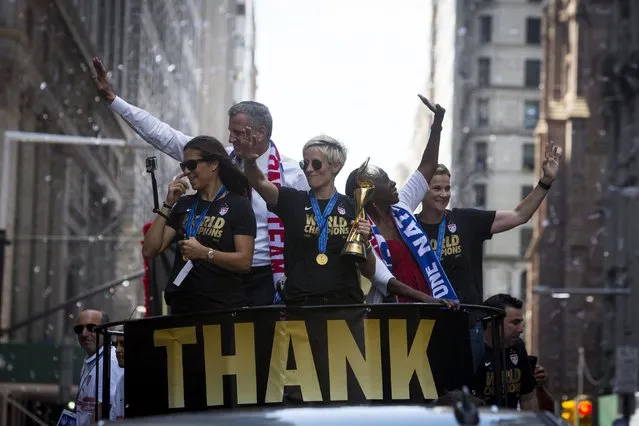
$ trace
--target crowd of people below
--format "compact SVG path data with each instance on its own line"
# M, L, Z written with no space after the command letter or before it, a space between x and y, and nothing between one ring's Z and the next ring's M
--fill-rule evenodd
M255 101L243 101L228 110L228 148L212 136L189 136L116 95L100 58L94 58L94 80L99 94L143 140L176 160L183 171L169 184L165 200L144 236L143 256L155 257L176 244L176 253L171 274L164 297L172 315L251 306L282 304L289 306L426 302L458 310L461 304L487 305L506 310L504 321L507 383L505 407L532 409L549 408L543 366L531 363L520 336L523 331L522 302L503 293L483 300L483 241L527 222L542 203L559 170L562 149L549 143L543 156L541 176L536 187L512 210L489 211L470 208L449 208L452 172L438 161L439 145L445 110L419 94L421 101L434 115L429 138L416 170L400 189L384 169L368 163L350 173L343 193L334 184L346 161L347 147L327 134L314 137L303 145L299 163L280 153L272 138L273 120L268 107ZM495 396L492 360L491 333L479 314L471 317L469 328L473 367L476 375L474 394L489 403ZM88 327L104 320L104 313L86 310L79 318L77 334L87 353L83 371L95 364L94 334ZM363 187L375 187L365 208L363 220L359 213L355 195ZM364 254L344 255L344 245L354 239L364 242ZM77 408L81 414L90 408L80 386ZM373 284L365 297L361 285L361 275ZM112 371L113 390L118 389L118 369Z

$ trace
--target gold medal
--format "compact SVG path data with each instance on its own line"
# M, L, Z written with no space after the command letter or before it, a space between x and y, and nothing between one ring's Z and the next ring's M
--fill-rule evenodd
M326 265L328 261L328 257L326 254L322 253L321 253L316 256L316 263L322 266Z

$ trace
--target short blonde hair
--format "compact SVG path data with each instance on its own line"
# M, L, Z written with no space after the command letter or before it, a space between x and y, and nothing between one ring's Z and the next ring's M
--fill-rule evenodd
M303 152L310 148L316 148L322 152L328 159L329 164L338 166L338 172L341 170L345 163L347 158L347 149L344 144L329 136L325 135L319 135L309 140L303 147Z
M446 175L450 178L451 177L451 173L449 169L443 164L439 163L441 164L438 164L434 173L434 175Z

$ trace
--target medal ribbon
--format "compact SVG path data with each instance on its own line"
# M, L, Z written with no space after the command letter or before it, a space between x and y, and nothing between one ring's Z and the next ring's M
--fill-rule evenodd
M197 198L188 215L186 224L185 229L185 239L197 236L197 232L203 221L211 205L220 198L226 192L226 188L223 184L218 191L218 192L212 201L210 201L206 208L197 219L195 219L197 207L199 202L199 197Z
M326 251L328 236L327 219L334 207L338 198L338 193L335 192L324 209L323 215L320 211L318 202L312 190L309 195L318 228L318 252L324 254Z
M442 256L442 252L444 237L446 225L447 217L446 213L444 213L443 217L438 230L438 235L436 251L436 256L439 261L441 261Z

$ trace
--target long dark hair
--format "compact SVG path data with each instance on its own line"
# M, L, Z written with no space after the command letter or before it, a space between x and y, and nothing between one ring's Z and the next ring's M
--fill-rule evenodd
M190 140L184 147L184 151L188 149L198 150L205 159L213 161L218 161L219 167L219 175L222 182L229 191L240 195L250 197L251 193L251 189L247 178L244 174L233 162L220 141L213 137L207 136L197 136Z

